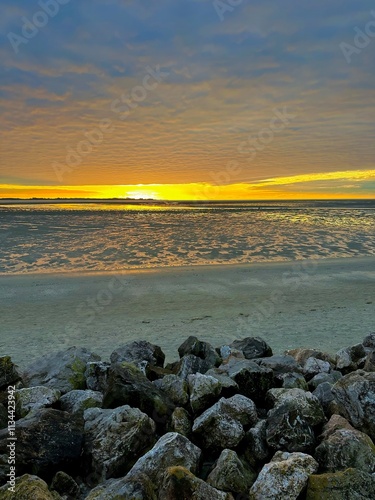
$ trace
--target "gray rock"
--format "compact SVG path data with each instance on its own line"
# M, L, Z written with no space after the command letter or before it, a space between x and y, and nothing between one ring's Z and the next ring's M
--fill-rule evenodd
M48 486L45 481L34 475L25 474L25 475L16 478L16 483L14 492L10 491L8 483L0 488L0 496L1 500L58 500L60 497L49 491Z
M356 345L339 350L336 354L336 363L337 369L341 370L345 373L356 370L363 367L365 360L367 354L363 345L361 343Z
M58 401L60 397L60 391L52 389L48 387L38 386L30 388L17 389L15 394L16 402L16 413L18 418L24 418L30 411L39 409L49 407Z
M91 470L93 470L96 478L100 480L124 476L144 451L154 443L155 429L155 424L152 419L138 409L126 405L113 409L106 409L92 408L85 411L84 416L85 424L84 429L85 435L84 454Z
M216 378L198 373L197 374L189 375L188 379L190 396L190 403L193 413L197 414L208 408L210 406L217 400L221 392L222 385Z
M284 353L291 356L301 365L304 366L307 360L311 357L328 362L329 362L333 369L335 365L335 357L327 353L318 350L306 348L298 348L296 349L288 350Z
M138 408L155 420L159 424L165 425L174 409L174 405L164 392L160 390L151 382L146 377L136 366L130 363L123 362L111 365L109 372L107 387L104 395L103 408L113 408L128 404Z
M236 395L228 399L222 398L214 405L197 418L194 422L192 432L199 437L205 448L217 449L232 448L238 445L245 435L244 426L253 426L258 420L256 407L252 400L241 395Z
M357 429L369 435L375 441L375 373L370 373L362 370L358 370L345 376L333 385L332 391L336 401L338 413L344 417Z
M329 373L319 373L309 380L309 381L308 385L312 392L313 391L321 384L325 382L327 382L331 384L333 384L343 377L342 373L334 370Z
M243 352L228 345L223 345L218 348L218 351L223 361L223 362L229 358L232 357L236 357L241 359L245 359Z
M151 481L146 475L140 474L135 478L109 479L92 490L85 499L86 500L146 500L157 500L155 489L155 485Z
M103 396L101 392L88 390L74 390L67 393L60 398L61 409L70 413L78 414L82 414L86 409L96 407L101 407L103 402Z
M212 368L205 373L205 375L214 377L219 381L222 387L221 390L221 396L228 398L236 394L239 390L238 384L227 375L223 373L217 368Z
M111 363L115 363L128 362L133 363L147 375L146 370L148 365L162 367L164 367L165 355L159 346L155 345L143 340L139 341L135 341L124 344L112 352L110 357Z
M78 485L73 478L64 472L60 471L57 472L52 480L51 486L51 490L55 491L63 497L69 499L78 497L80 493L80 489Z
M189 399L188 388L188 383L183 379L177 375L171 374L172 375L167 375L160 379L153 381L153 384L167 395L173 403L180 406L184 406L188 403Z
M302 373L302 367L292 356L286 355L273 355L268 357L255 359L255 362L260 365L272 369L276 375L284 373L288 373L293 372L298 373Z
M233 341L229 346L234 348L242 352L246 359L262 358L273 355L272 349L264 340L259 337L249 337L247 338Z
M224 449L210 474L207 479L207 483L220 490L241 494L246 494L256 479L256 473L241 460L240 459L235 451L227 449Z
M309 478L306 494L306 500L369 500L375 498L375 476L353 468L349 468L344 471L333 473L326 473L317 475L313 474Z
M176 370L176 374L183 379L187 380L188 376L192 374L199 373L206 373L208 369L212 368L212 364L207 361L196 356L192 354L189 354L182 357L180 361L177 363Z
M186 355L193 355L206 361L210 368L215 366L219 366L221 362L221 358L212 345L207 342L201 341L196 338L198 337L190 336L178 349L180 359Z
M14 384L20 380L21 378L20 374L17 369L16 365L14 364L9 356L0 357L0 390L5 389L10 385Z
M363 369L368 372L375 372L375 351L372 351L368 353L366 357Z
M278 378L281 382L282 389L283 388L291 389L294 388L298 388L307 391L308 389L308 385L303 375L299 373L293 372L289 373L283 373L278 376Z
M375 332L368 334L364 339L362 343L365 349L371 350L375 350Z
M266 432L267 424L266 420L260 420L256 425L248 430L245 437L244 444L244 456L247 462L254 468L258 468L260 464L265 462L270 456L270 450L267 443L266 438Z
M318 399L325 413L326 414L330 415L333 409L333 405L335 400L332 390L333 386L330 382L325 382L320 384L319 384L317 388L313 391L313 395Z
M39 386L46 386L58 390L62 393L65 393L75 389L85 389L86 385L85 370L88 362L100 360L100 357L83 348L70 347L70 348L53 354L47 355L39 359L28 366L23 375L23 379L26 386L30 387Z
M278 451L274 456L271 462L263 467L257 479L250 490L249 497L250 500L296 500L299 496L306 486L310 475L315 473L318 469L318 464L311 455L300 453L289 453Z
M33 412L26 417L17 421L16 430L17 446L16 450L17 458L17 474L30 472L43 474L49 471L51 467L58 467L62 469L68 464L72 465L80 457L83 437L83 426L81 420L66 412L48 408L44 408ZM0 430L0 455L8 454L8 429Z
M192 424L190 416L188 412L184 408L178 407L173 411L169 428L169 432L176 432L184 436L189 438L192 428Z
M185 468L180 466L168 468L164 475L160 491L159 490L158 500L174 500L178 498L185 499L190 498L200 500L233 500L233 496L231 494L220 491L211 486L201 479L200 479L195 476Z
M87 388L94 391L104 392L106 387L110 363L99 361L95 361L91 362L88 362L86 366L85 376Z
M306 378L311 378L320 373L329 373L331 370L331 364L327 361L322 360L314 357L309 357L306 361L303 366L303 372Z

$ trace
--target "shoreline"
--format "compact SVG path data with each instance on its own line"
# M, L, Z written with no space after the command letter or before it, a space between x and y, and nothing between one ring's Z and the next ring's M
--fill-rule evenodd
M236 338L260 336L273 345L277 353L293 347L320 346L322 350L332 353L344 346L360 342L364 334L374 331L375 295L375 257L344 258L272 262L264 263L155 268L107 272L0 275L0 353L10 355L17 364L24 365L38 357L40 352L47 353L75 345L88 347L104 357L109 357L108 344L112 348L136 339L143 339L161 346L169 359L173 359L182 339L192 335L203 338L216 346L232 342Z

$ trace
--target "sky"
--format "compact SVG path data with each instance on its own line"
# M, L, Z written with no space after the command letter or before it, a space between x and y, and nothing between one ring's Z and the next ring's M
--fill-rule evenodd
M2 0L0 26L0 197L84 197L93 198L120 197L178 199L256 199L375 198L375 4L369 0L314 0L137 0Z

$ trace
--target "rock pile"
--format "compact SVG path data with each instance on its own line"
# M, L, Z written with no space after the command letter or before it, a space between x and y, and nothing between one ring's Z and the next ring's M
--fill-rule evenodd
M120 500L213 500L374 499L375 492L375 333L367 336L362 343L341 350L334 356L312 349L293 349L282 355L273 355L271 347L261 338L246 338L216 349L206 342L190 337L178 348L180 360L164 366L165 356L160 348L145 341L131 342L115 350L107 363L86 349L73 347L39 360L21 372L8 357L0 358L0 499L41 500ZM8 400L9 386L15 395L15 455L16 479L11 489L9 457Z

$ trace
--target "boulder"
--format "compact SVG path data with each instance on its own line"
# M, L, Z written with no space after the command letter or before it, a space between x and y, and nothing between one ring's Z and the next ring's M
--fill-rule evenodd
M364 368L363 366L364 371L371 372L375 372L375 351L372 351L368 353L365 359Z
M270 457L270 450L267 443L266 438L266 434L267 424L266 420L259 420L256 425L249 429L245 435L244 444L244 456L246 460L252 467L256 469Z
M70 413L78 414L82 414L86 409L96 407L101 407L103 402L103 396L101 392L89 390L74 390L70 391L61 397L60 401L61 409Z
M55 493L49 491L48 486L42 479L34 475L25 474L25 475L16 478L16 483L14 491L10 490L8 484L7 484L0 488L0 500L57 500L61 497Z
M277 376L277 378L281 383L281 387L284 388L288 389L297 388L307 391L308 389L308 385L304 377L301 373L292 372L290 373L282 373Z
M222 385L216 378L198 373L197 374L189 375L188 380L190 396L190 403L193 413L196 414L200 413L214 403L218 398L221 392Z
M82 445L83 431L81 420L66 412L48 408L35 411L17 422L16 427L17 449L17 473L31 472L42 475L55 469L64 471L64 467L71 466L80 457ZM0 455L8 453L8 429L3 429L0 433Z
M172 375L167 375L160 379L153 381L154 386L164 392L174 404L181 406L185 406L189 400L188 387L188 383L183 379L177 375L171 374Z
M335 472L349 468L355 468L370 473L375 472L375 447L371 439L365 434L354 429L346 420L341 417L334 415L324 429L324 439L316 449L314 456L323 471Z
M236 394L239 390L238 384L227 375L217 368L212 368L206 372L205 375L210 376L216 378L220 382L221 386L221 396L228 398Z
M48 387L40 386L18 389L15 394L16 402L16 410L17 418L23 418L31 411L49 407L56 403L60 397L60 391L52 389Z
M343 376L341 372L333 370L329 373L322 372L317 374L311 379L309 380L308 385L308 386L312 392L313 391L321 384L327 382L333 385L336 382Z
M334 396L332 391L333 385L327 381L323 383L319 384L317 388L313 391L313 395L318 399L326 415L331 416L332 412L336 406Z
M302 366L304 366L307 360L312 357L313 358L319 359L324 361L329 362L332 368L335 366L335 357L327 353L318 350L306 348L298 348L296 349L288 350L284 353L291 356Z
M155 489L155 485L151 481L146 475L141 474L134 478L111 479L102 483L91 491L85 499L86 500L157 500Z
M52 354L44 356L28 366L23 375L23 379L26 386L30 387L39 386L46 386L53 389L58 390L62 393L65 393L75 389L86 389L86 383L85 373L88 362L100 360L100 357L83 348L72 347L65 350Z
M256 478L256 473L240 459L235 451L227 449L224 449L221 453L219 458L216 463L214 468L209 475L207 479L207 483L220 490L239 494L243 494L247 493L254 482Z
M309 357L306 361L303 366L303 370L304 376L308 379L312 378L318 374L323 373L329 373L331 370L331 364L327 361L323 360L313 357Z
M85 376L87 388L94 391L104 392L107 384L108 372L109 372L110 364L106 362L98 361L87 362L85 373L84 376Z
M364 339L362 343L366 351L370 351L375 350L375 332L368 334Z
M228 345L223 345L216 349L223 361L223 362L227 360L228 358L233 357L241 359L245 359L243 352Z
M178 407L172 412L171 421L169 427L169 432L176 432L186 437L190 436L192 428L191 418L188 412L184 408Z
M235 395L228 399L222 398L214 405L197 418L195 419L192 430L195 435L199 437L205 448L216 449L232 448L238 445L245 435L245 431L244 427L249 427L255 424L258 420L256 407L253 401L241 395Z
M89 465L89 469L93 472L96 479L103 480L111 478L124 476L144 451L154 444L155 424L152 419L138 409L126 405L113 409L106 409L92 408L85 411L84 416L85 423L84 428L85 439L84 444L84 454Z
M310 475L315 473L318 469L318 464L312 456L302 453L289 453L278 451L274 456L271 462L265 465L259 474L257 479L249 491L249 500L296 500L302 492L306 486Z
M184 355L176 365L174 372L180 377L185 380L187 379L189 375L197 373L206 373L213 365L206 360L205 360L192 354Z
M375 497L375 476L354 468L350 468L343 471L332 473L328 473L316 475L314 474L309 477L306 494L306 500L320 500L324 499L335 500L369 500Z
M360 368L363 368L367 354L365 349L362 344L356 344L356 345L339 350L336 354L336 365L337 369L342 371L343 373L347 373L351 371L354 371Z
M146 376L148 366L164 367L165 355L159 346L155 345L143 340L140 341L133 341L125 344L113 351L110 357L111 363L118 363L125 362L134 363Z
M193 355L204 360L208 363L210 368L221 364L221 358L212 345L207 342L201 341L194 336L190 336L178 349L178 351L180 358L184 357L186 355Z
M7 389L8 385L13 385L21 379L21 376L17 369L16 365L14 364L9 356L2 356L0 359L0 391Z
M114 408L128 404L138 408L155 420L159 424L165 425L173 411L174 407L173 403L164 392L159 389L151 382L147 378L136 366L130 363L123 362L114 364L110 367L107 386L104 396L103 408Z
M73 478L64 472L60 471L55 474L52 480L51 486L51 490L55 491L64 498L70 499L78 497L80 493L80 489L78 485Z
M160 492L159 490L158 500L192 499L203 500L234 500L232 495L216 489L197 477L185 468L180 466L176 466L172 467L169 467L164 474Z
M293 372L296 373L302 373L302 367L292 356L286 355L273 355L268 357L255 359L254 361L261 366L263 366L272 369L276 375Z
M336 401L337 412L344 417L357 429L369 435L375 441L375 373L371 372L366 372L362 370L358 370L348 374L334 384L332 391Z
M246 359L252 360L251 359L268 357L273 355L272 349L264 340L259 337L249 337L247 338L233 341L229 346L233 348L242 352Z

